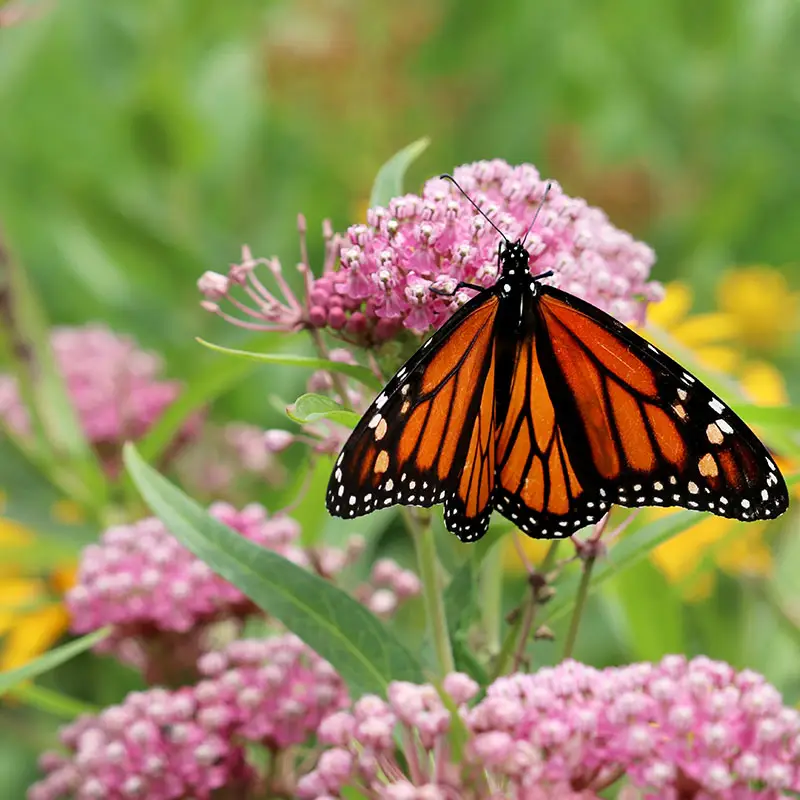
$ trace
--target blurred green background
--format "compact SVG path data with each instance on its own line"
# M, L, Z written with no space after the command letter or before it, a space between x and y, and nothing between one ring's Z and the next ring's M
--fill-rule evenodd
M740 266L762 265L779 278L774 304L758 311L776 327L763 341L741 336L727 345L778 366L789 397L800 392L796 304L784 305L800 287L800 83L800 10L795 0L663 0L657 3L512 0L496 7L477 0L408 0L404 3L334 0L214 2L210 0L63 1L0 5L0 226L14 254L28 271L53 323L79 324L98 319L166 356L169 375L190 380L216 363L193 342L194 335L234 344L238 333L200 310L195 281L204 270L225 270L246 242L257 256L278 255L288 267L297 260L296 214L307 215L312 266L322 262L321 222L329 217L338 231L362 219L375 171L396 150L424 135L433 142L407 176L411 192L427 177L475 159L500 157L512 163L530 161L574 194L604 208L615 223L650 243L659 255L653 278L685 283L695 293L694 312L717 309L721 277ZM733 620L744 651L722 643L713 655L744 661L760 649L760 668L796 701L799 692L796 630L782 641L780 666L767 656L771 640L751 638L768 613L750 602L729 578L704 598L708 615L686 640L686 649L711 652L718 620ZM0 783L19 798L34 773L35 754L52 740L55 720L12 713L3 719ZM214 413L265 425L278 424L278 414L264 402L267 378L263 373L221 400ZM619 635L623 622L613 603L599 626L588 618L580 657L606 659L658 655L627 643L614 651L596 637ZM100 703L119 699L87 688L87 672L69 688ZM787 587L800 553L782 538ZM648 572L638 572L639 589L656 579ZM767 630L792 628L785 618Z

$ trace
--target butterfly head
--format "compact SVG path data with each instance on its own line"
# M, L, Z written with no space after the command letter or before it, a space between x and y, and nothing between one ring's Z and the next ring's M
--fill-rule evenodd
M521 240L511 242L507 240L500 249L500 261L503 278L513 277L522 275L526 275L529 271L529 254Z

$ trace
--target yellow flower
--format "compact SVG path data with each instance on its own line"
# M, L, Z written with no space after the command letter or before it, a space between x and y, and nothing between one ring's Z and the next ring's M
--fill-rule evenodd
M736 320L741 340L747 343L750 348L774 352L798 327L798 312L800 308L800 293L792 292L784 275L779 271L767 266L757 265L726 271L717 288L718 303L723 313L731 314Z
M70 563L58 568L46 576L28 575L14 563L13 550L19 548L21 554L36 547L35 535L21 526L7 519L0 518L0 546L7 552L0 573L0 637L2 641L0 652L0 671L12 669L22 665L49 649L67 630L69 618L62 601L63 593L75 583L75 567Z
M664 301L648 308L648 322L667 331L678 344L689 349L703 365L734 376L750 400L761 405L782 405L788 402L786 387L780 372L771 364L762 360L747 360L742 354L743 346L775 344L793 322L797 299L791 295L781 274L764 267L755 267L726 273L719 285L720 311L689 315L693 299L690 288L680 283L668 284ZM715 516L707 516L687 531L662 545L653 553L652 559L670 581L680 586L687 600L699 600L709 596L714 586L713 565L733 575L769 575L773 565L771 553L763 541L764 523L743 524ZM651 518L674 512L653 509L647 512ZM788 316L782 322L768 320Z

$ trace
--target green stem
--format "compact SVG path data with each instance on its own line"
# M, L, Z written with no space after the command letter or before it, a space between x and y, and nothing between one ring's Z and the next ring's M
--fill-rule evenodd
M502 559L502 547L498 544L491 548L484 558L481 568L480 584L481 594L481 609L482 627L485 637L487 649L491 657L496 656L500 649L502 610L502 592L503 582Z
M350 402L347 389L347 385L345 380L339 372L330 372L333 385L340 397L342 407L348 410L354 410ZM318 355L322 358L329 359L329 352L321 335L318 330L312 328L311 335Z
M418 562L418 568L423 588L423 595L437 662L437 677L442 678L455 669L443 599L443 593L439 578L438 561L434 539L429 522L422 523L412 512L404 508L402 512L407 527L413 540Z
M503 642L491 677L492 681L505 674L512 656L515 650L515 643L521 642L524 649L535 615L531 616L528 625L528 631L523 638L519 637L519 633L527 614L528 604L535 608L537 600L530 585L526 583L525 592L519 603L523 610L509 627ZM553 540L538 571L545 576L554 566L559 540Z
M591 575L596 558L591 556L585 560L580 583L576 594L575 605L564 647L563 659L571 658L575 645L581 617L586 603L591 582Z

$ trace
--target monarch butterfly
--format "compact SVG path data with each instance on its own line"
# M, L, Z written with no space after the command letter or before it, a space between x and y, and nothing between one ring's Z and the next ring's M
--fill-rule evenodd
M502 237L498 249L499 278L491 288L458 284L477 291L397 372L360 420L337 459L325 498L330 514L350 519L396 503L428 507L443 502L446 528L466 543L483 537L495 509L531 537L559 538L601 518L613 506L680 506L747 521L777 517L788 508L788 495L784 479L764 445L735 413L678 363L613 317L578 297L541 282L552 273L532 274L525 238L511 243L465 192L466 198Z

